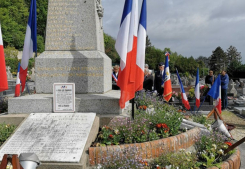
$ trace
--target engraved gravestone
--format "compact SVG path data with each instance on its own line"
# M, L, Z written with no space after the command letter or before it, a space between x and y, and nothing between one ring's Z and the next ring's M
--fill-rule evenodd
M48 5L48 11L46 32L45 51L41 55L36 58L35 68L36 76L36 92L40 94L43 93L52 93L52 87L53 83L75 83L75 90L77 94L94 93L104 93L111 90L111 60L104 52L104 44L102 24L103 9L100 0L49 0Z
M4 156L2 155L7 154L34 153L38 156L39 160L43 162L79 162L81 157L84 152L84 148L90 133L96 114L94 113L32 113L28 117L11 137L5 145L1 148L0 153L0 160Z

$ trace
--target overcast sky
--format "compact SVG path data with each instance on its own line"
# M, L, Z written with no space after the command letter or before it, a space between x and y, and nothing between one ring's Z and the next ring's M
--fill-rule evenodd
M147 33L151 42L155 47L160 49L169 48L173 51L188 57L192 56L196 58L200 56L211 56L212 52L219 46L225 51L229 48L230 45L236 47L238 52L241 52L243 64L245 64L245 0L147 0ZM104 8L104 13L103 22L104 32L116 38L119 28L123 9L125 0L102 0L102 4ZM139 11L141 8L142 0L139 0Z

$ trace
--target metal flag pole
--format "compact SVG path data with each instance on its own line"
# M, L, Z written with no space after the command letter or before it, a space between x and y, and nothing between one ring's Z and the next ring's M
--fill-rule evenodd
M207 96L207 94L204 99L198 109L196 113L196 115L204 102Z
M132 103L132 118L134 121L134 106L135 100L133 99L135 98L131 99Z

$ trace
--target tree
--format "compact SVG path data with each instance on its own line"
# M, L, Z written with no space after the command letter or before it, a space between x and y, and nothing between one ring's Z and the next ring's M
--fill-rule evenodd
M120 64L120 58L117 52L116 51L115 46L115 42L116 42L114 38L109 35L104 33L104 38L105 52L111 59L113 64Z
M227 49L226 56L227 54L228 64L229 66L231 62L235 60L240 63L241 63L241 58L242 60L241 53L242 52L237 52L237 51L236 47L232 46L231 46Z
M210 64L210 69L217 73L221 71L222 69L226 69L227 64L227 60L226 55L222 48L221 47L217 47L213 52L213 54L211 56L209 64Z

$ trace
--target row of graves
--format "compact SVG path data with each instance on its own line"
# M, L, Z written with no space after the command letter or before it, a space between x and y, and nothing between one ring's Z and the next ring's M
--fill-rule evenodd
M8 90L6 90L2 92L0 92L0 97L14 97L15 93L16 81L16 77L17 79L16 75L13 75L10 70L11 70L11 67L9 66L7 66L6 69L7 78L8 82ZM28 72L27 81L24 91L25 92L21 94L33 94L35 90L35 68L32 68L29 76L29 70Z

